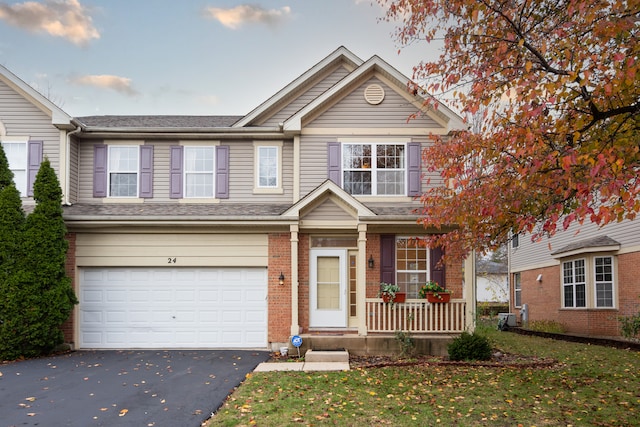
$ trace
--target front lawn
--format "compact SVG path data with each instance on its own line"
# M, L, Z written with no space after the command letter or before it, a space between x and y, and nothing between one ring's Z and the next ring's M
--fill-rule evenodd
M527 364L491 367L432 363L413 366L356 369L346 372L276 372L251 374L206 426L235 426L242 425L275 426L295 425L390 426L440 425L445 426L627 426L640 425L640 352L567 342L497 331L493 328L484 328L494 347L504 353L555 359L553 366L533 367Z

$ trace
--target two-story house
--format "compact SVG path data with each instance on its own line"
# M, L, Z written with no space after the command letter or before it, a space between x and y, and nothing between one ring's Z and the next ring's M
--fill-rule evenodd
M640 222L636 219L599 227L591 223L573 224L566 230L560 231L550 239L533 242L529 236L518 236L513 240L509 251L510 265L511 310L522 323L537 321L553 321L562 324L567 332L580 335L597 336L621 336L619 316L634 316L640 312Z
M407 92L408 79L376 55L365 62L342 46L245 116L95 116L71 118L3 67L0 71L0 136L28 205L32 171L46 155L59 175L65 199L64 213L70 243L68 269L80 302L68 324L65 337L78 348L277 348L300 334L306 346L337 346L363 352L383 350L396 329L411 330L419 335L449 339L453 333L472 328L473 294L472 262L464 270L461 262L439 263L443 251L424 248L415 238L431 233L418 223L421 193L430 185L443 185L438 174L426 174L422 167L421 150L432 142L430 135L444 136L464 128L462 120L444 105L426 109L421 96ZM427 304L417 299L419 286L432 278L455 292L451 304ZM380 281L397 283L409 295L406 304L387 305L377 297ZM319 341L324 337L343 337L340 344ZM426 339L425 351L442 352L442 347L432 347Z

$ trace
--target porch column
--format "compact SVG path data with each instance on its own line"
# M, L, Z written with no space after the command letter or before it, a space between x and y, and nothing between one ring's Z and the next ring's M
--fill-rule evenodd
M466 305L465 316L466 321L465 328L468 332L472 333L475 329L476 299L476 289L477 285L476 281L475 262L475 258L476 256L475 251L471 251L464 262L464 289Z
M291 329L290 331L292 336L299 334L299 317L298 313L299 293L298 259L299 227L298 225L290 225L290 231L291 235L290 239L291 247L291 320Z
M356 307L358 330L358 335L367 335L367 329L366 296L366 271L367 267L366 240L367 224L358 224L358 252L356 280Z

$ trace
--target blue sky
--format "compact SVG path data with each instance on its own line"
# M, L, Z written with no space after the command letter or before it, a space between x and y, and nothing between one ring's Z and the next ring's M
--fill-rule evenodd
M370 0L257 0L252 2L209 0L22 0L18 1L0 1L0 63L51 99L70 115L141 114L238 115L247 113L341 45L365 60L376 54L410 78L413 66L423 59L433 59L437 52L434 47L421 43L405 48L398 54L398 45L391 35L395 25L380 21L384 14L383 8Z

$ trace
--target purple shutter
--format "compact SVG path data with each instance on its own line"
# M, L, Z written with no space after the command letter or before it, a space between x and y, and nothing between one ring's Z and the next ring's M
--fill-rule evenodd
M444 254L444 250L439 247L430 249L430 279L436 282L445 289L446 287L446 281L445 268L444 263L440 262Z
M36 176L39 170L43 155L42 151L43 147L43 141L28 141L28 158L27 189L27 196L32 197L33 195L33 185L35 181Z
M395 235L381 235L381 245L380 252L381 256L380 261L380 274L381 282L388 283L396 283L395 270Z
M408 196L421 196L421 143L408 143L407 146L408 156L407 160L408 168Z
M339 142L328 142L328 178L341 187L341 146Z
M216 146L216 163L215 196L216 198L225 199L229 198L229 146Z
M93 197L100 198L107 196L107 145L94 145L94 160L93 183Z
M140 171L139 194L141 198L153 198L153 146L149 145L144 145L140 147Z
M182 146L170 146L170 198L183 198L183 153L184 151Z

